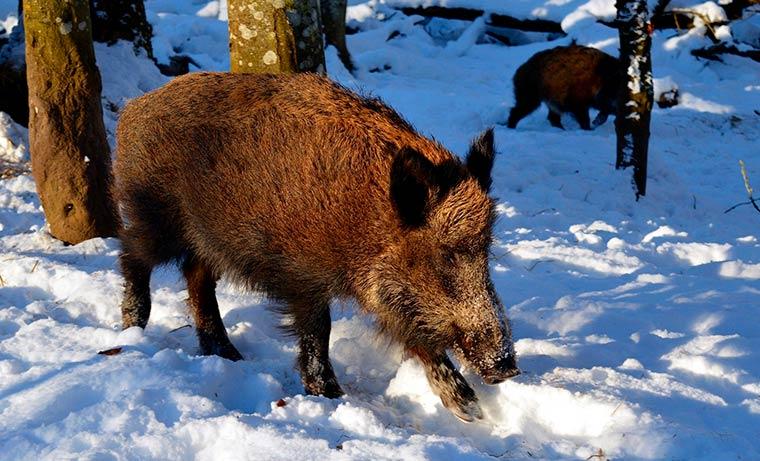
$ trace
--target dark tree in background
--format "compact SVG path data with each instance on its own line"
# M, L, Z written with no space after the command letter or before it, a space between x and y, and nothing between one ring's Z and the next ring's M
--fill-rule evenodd
M149 58L153 58L151 39L152 35L152 27L146 18L146 14L143 0L90 0L91 7L93 40L111 45L120 40L125 40L133 43L135 51L144 50Z
M325 66L319 0L228 0L231 71L238 73L279 73L308 72L325 73Z
M326 43L333 46L337 49L339 58L347 69L352 72L354 68L346 43L346 18L347 0L321 0L320 4Z
M95 62L88 0L24 0L27 81L29 89L29 137L33 174L51 234L64 242L74 244L93 237L114 236L116 228L116 215L110 196L110 155L105 133L100 96L101 80Z
M146 17L143 0L89 0L92 25L92 33L94 41L113 44L118 40L132 41L136 55L144 51L149 58L153 58L151 42L152 28ZM24 53L24 30L23 3L19 1L19 24L14 27L8 39L0 41L0 111L6 112L18 123L24 126L28 126L28 91L26 79L26 67ZM163 73L168 66L158 64Z
M28 125L28 94L26 80L26 72L24 60L24 39L23 18L20 17L19 23L13 28L8 38L0 41L0 111L5 112L16 122L24 126Z
M637 199L646 194L647 162L653 92L652 66L650 53L651 45L649 14L646 0L617 0L617 23L619 27L621 71L622 76L615 124L617 136L617 150L616 169L623 169L633 166L633 179Z

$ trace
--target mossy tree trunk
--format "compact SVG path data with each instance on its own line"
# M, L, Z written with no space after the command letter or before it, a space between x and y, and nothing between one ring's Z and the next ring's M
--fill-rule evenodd
M147 20L143 0L90 0L92 19L93 40L111 45L118 40L124 40L132 42L136 53L143 49L149 58L153 58L151 39L152 35L152 26Z
M278 73L309 72L324 73L325 70L319 0L228 0L231 71L238 73Z
M352 72L354 68L346 43L346 16L347 0L321 0L320 4L324 31L327 44L333 46L337 49L339 58L347 69Z
M120 40L131 41L137 54L141 49L145 51L148 57L153 58L152 43L152 26L147 20L146 13L143 0L89 0L90 7L92 28L92 36L94 41L111 45ZM19 2L19 15L23 14L23 2Z
M32 171L45 214L53 236L67 243L75 244L90 238L114 235L118 223L110 195L110 156L105 134L100 96L101 82L94 55L88 0L24 0L27 76L29 88L29 131Z
M636 191L636 199L646 194L647 162L653 92L652 66L650 53L651 47L651 27L649 21L649 13L646 0L617 0L617 22L619 26L621 73L622 77L615 123L617 138L617 148L616 169L622 169L633 166L633 181Z

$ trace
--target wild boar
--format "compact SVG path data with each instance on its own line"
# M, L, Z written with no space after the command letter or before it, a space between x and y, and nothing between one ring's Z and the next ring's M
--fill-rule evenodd
M583 130L590 130L592 126L588 111L591 106L600 112L593 122L594 127L603 124L611 113L615 112L620 77L619 60L597 49L582 46L572 45L538 52L518 68L513 78L515 105L510 112L507 124L509 128L515 128L520 120L536 110L543 101L549 109L548 119L552 126L563 128L561 121L561 114L567 112L573 115Z
M446 407L466 422L482 416L475 393L449 359L446 350L452 350L489 385L519 374L510 327L489 275L488 256L494 217L494 202L488 195L494 158L493 131L487 130L474 141L464 163L439 144L417 134L403 118L378 100L362 98L320 76L196 73L177 78L163 87L129 102L118 121L114 192L123 214L120 263L126 286L122 305L123 327L145 327L151 310L149 279L154 266L177 262L185 273L201 354L216 354L235 361L243 358L227 337L215 296L215 282L223 275L246 288L267 293L293 322L288 326L299 342L298 365L306 393L334 398L343 394L329 360L330 300L354 298L362 311L375 317L379 329L421 361L433 389Z

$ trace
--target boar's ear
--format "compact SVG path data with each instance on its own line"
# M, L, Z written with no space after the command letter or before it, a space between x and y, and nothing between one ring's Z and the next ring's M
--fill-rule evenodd
M491 173L494 161L494 139L493 128L489 128L478 136L472 143L469 150L466 161L467 169L471 175L477 179L483 190L488 191L492 182Z
M413 227L417 227L424 224L429 207L435 180L435 165L417 151L408 147L404 147L396 154L391 168L390 187L390 198L403 224Z

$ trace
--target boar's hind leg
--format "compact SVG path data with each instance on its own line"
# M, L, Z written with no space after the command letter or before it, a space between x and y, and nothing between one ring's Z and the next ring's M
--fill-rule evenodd
M588 107L584 109L579 109L574 111L573 114L576 119L583 130L591 130L590 119L588 111Z
M451 411L461 420L468 422L483 418L482 411L478 403L478 399L474 391L461 374L454 366L444 351L439 354L431 354L420 351L412 351L421 361L425 370L431 388L441 399L443 405Z
M295 306L292 313L294 317L293 329L299 340L300 349L298 359L302 382L307 394L324 396L330 398L341 397L344 393L339 385L329 358L328 352L331 323L329 302L305 306L301 305Z
M143 328L147 325L151 309L150 286L150 276L152 268L132 255L128 250L123 249L119 258L122 273L125 280L123 300L121 304L122 320L122 327L125 329L135 326Z
M508 128L516 128L519 121L537 109L540 104L540 99L529 97L518 97L515 106L510 111L507 124Z
M563 125L561 123L561 113L556 111L551 108L549 108L549 110L547 118L550 123L553 127L558 127L556 128L564 129Z
M609 113L604 111L600 111L595 118L592 123L592 127L595 128L600 126L606 122L608 118L609 114Z
M183 268L184 275L186 279L189 296L188 303L194 317L201 354L206 355L217 355L233 361L242 360L242 356L229 340L221 318L215 294L216 278L208 266L191 256L185 262Z

